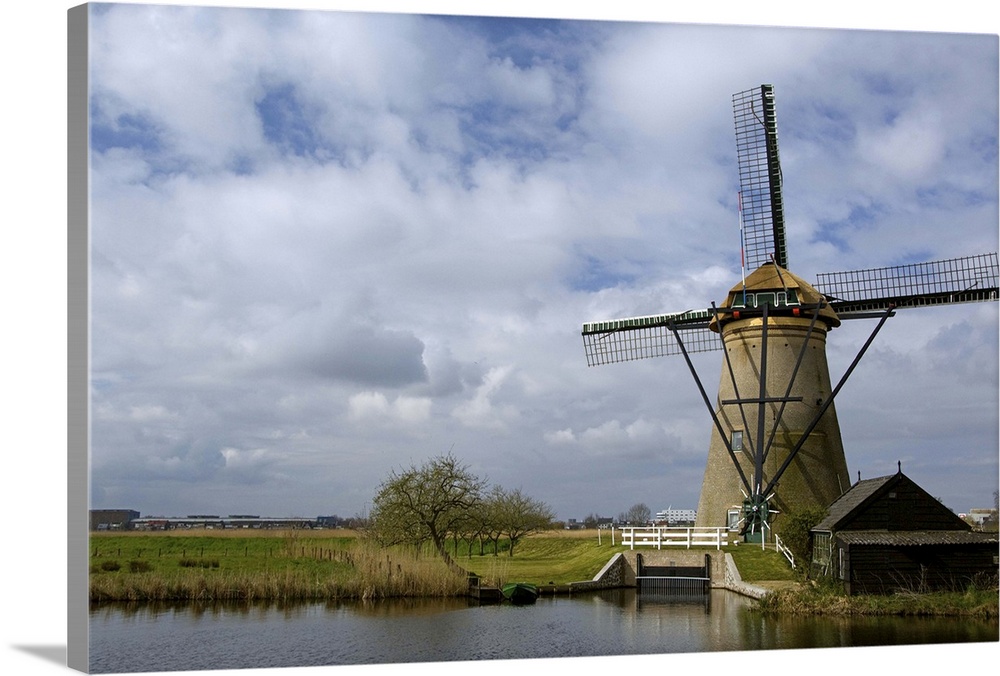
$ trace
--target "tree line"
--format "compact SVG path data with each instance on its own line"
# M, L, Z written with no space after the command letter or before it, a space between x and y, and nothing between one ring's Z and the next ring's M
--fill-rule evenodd
M430 460L420 466L414 465L391 473L378 487L369 517L367 533L383 546L404 544L419 545L429 542L449 566L457 567L447 547L449 540L454 544L453 550L458 552L458 542L467 543L470 557L476 542L481 555L485 553L487 543L492 543L494 556L499 552L501 539L508 544L507 554L512 557L517 543L528 535L551 527L554 517L552 510L543 502L526 495L519 489L507 489L500 486L491 486L449 453Z

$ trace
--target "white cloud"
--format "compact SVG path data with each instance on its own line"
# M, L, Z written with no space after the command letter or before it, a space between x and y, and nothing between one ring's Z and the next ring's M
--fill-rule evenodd
M649 453L652 449L665 452L668 439L662 426L640 418L624 425L619 419L608 420L596 426L589 427L578 433L569 428L544 433L543 437L546 442L554 446L573 445L582 449L590 456L619 457L624 458L632 455Z
M544 438L547 443L556 445L559 444L571 444L576 442L576 436L572 430L569 428L545 433Z
M452 415L464 425L469 427L506 430L508 424L516 415L516 411L513 406L494 403L494 399L501 388L512 372L512 367L508 365L492 368L485 374L482 384L477 387L472 397L458 405L452 410Z
M348 403L349 417L354 421L375 420L392 420L411 424L423 422L429 419L432 407L432 399L425 397L412 397L400 396L391 401L381 392L368 391L355 394L350 397Z
M233 448L224 448L219 451L225 461L225 467L228 469L244 469L252 467L259 466L267 461L268 457L268 450L262 448L246 450L241 450Z
M872 130L868 130L859 141L859 147L867 149L866 156L876 163L878 170L891 173L894 177L909 181L923 181L933 176L932 171L940 167L947 148L947 134L943 128L944 120L932 110L919 109L909 111L888 125Z
M173 417L165 407L158 405L140 405L138 406L132 406L130 410L130 416L133 420L146 422L150 421L167 419Z

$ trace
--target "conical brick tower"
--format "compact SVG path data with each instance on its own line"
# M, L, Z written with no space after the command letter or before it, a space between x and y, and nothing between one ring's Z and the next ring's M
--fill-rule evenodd
M815 310L803 309L824 299L809 283L772 263L761 267L730 291L717 320L709 324L712 331L721 331L726 355L723 361L713 433L697 513L697 526L714 527L732 525L740 518L746 496L737 463L752 486L756 476L766 486L777 473L807 429L815 424L804 444L781 475L768 505L778 513L771 525L780 533L781 515L811 506L826 507L851 486L836 412L831 402L817 424L815 418L832 392L826 353L826 334L841 323L834 311L825 304L814 320ZM767 304L767 336L759 310ZM741 318L739 308L756 311L753 317ZM768 449L757 468L757 448ZM722 440L721 433L727 434L734 455ZM759 492L764 486L753 486ZM758 425L763 412L763 425Z

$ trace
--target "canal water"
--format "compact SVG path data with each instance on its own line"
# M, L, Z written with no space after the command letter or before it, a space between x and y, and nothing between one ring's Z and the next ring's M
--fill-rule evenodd
M96 673L294 667L623 655L986 642L998 642L998 622L963 619L770 617L746 611L747 598L722 590L690 597L638 595L633 588L567 596L542 597L532 606L495 605L481 606L455 599L381 601L377 602L139 605L106 604L90 609L91 672Z

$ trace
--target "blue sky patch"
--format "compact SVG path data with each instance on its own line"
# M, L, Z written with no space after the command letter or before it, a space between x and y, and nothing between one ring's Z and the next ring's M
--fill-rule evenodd
M294 85L289 83L270 88L263 97L255 103L256 112L262 123L264 136L270 142L297 156L314 156L323 144L323 140L315 125L310 113L303 104Z
M635 273L624 270L619 262L608 261L591 254L584 254L578 258L578 264L572 276L568 281L571 289L575 291L594 292L602 289L633 285L638 277Z
M91 107L91 121L90 140L92 150L102 153L114 148L138 149L149 153L161 151L163 146L156 123L147 115L140 113L124 113L114 118L110 118L104 114L99 102L95 101Z

